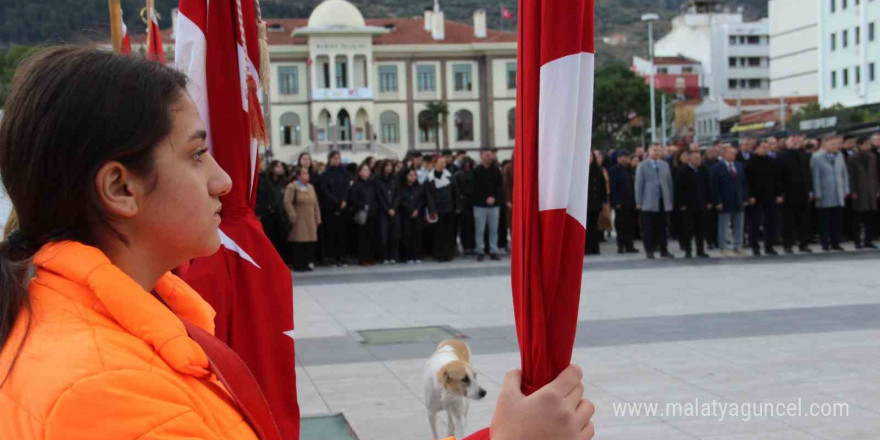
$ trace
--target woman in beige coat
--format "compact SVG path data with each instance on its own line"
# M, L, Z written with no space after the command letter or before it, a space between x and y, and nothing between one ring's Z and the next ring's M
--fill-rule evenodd
M310 175L308 167L298 167L295 171L295 178L285 189L283 201L285 210L292 226L288 234L287 240L290 244L289 251L294 271L310 271L314 269L314 259L318 237L317 229L321 222L321 213L315 189L310 183Z

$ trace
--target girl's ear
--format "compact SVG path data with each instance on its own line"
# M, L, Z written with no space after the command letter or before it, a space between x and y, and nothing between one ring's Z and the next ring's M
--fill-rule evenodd
M95 178L95 187L99 202L104 210L111 215L129 219L138 213L138 197L145 193L143 186L124 165L116 161L111 161L104 164L98 171Z

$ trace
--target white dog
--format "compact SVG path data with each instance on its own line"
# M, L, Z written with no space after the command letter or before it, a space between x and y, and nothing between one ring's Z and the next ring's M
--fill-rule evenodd
M438 413L446 410L448 423L448 435L461 439L465 437L465 428L468 409L468 398L479 400L486 396L486 391L477 384L477 374L470 362L470 351L468 346L464 341L450 339L440 343L436 351L426 362L424 373L426 400L429 421L434 437L439 438L436 425Z

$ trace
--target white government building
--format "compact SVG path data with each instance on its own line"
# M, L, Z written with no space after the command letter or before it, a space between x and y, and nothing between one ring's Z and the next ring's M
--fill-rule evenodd
M770 96L769 26L766 19L745 23L741 9L735 12L722 8L720 0L688 0L683 6L683 12L672 20L672 30L654 43L655 56L673 57L682 56L699 61L702 66L702 86L707 88L710 96L725 98L764 98Z
M771 73L772 79L771 88L773 96L793 96L818 95L820 104L824 107L840 104L849 107L875 104L880 103L880 80L875 69L880 68L880 39L877 34L880 18L880 2L873 0L771 0L768 5L771 30Z
M487 29L486 11L474 10L471 24L447 20L436 0L420 17L365 19L357 8L346 0L325 0L314 9L309 18L267 19L270 54L270 89L263 104L274 158L292 163L300 152L308 151L319 158L332 149L343 150L347 158L359 160L369 155L402 158L409 150L438 151L438 140L429 124L428 104L434 102L445 102L449 112L438 132L440 150L476 149L487 147L513 150L516 97L516 34ZM167 55L173 53L173 25L162 33ZM176 9L171 21L176 22Z

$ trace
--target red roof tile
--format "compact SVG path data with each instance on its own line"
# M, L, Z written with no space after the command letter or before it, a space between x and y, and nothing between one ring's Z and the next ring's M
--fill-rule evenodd
M373 36L373 44L380 45L425 44L460 44L481 43L516 42L518 37L515 33L498 31L487 29L487 38L475 38L473 26L463 23L449 20L445 20L445 39L440 41L434 40L429 32L424 30L422 17L409 18L365 19L368 26L384 27L392 29L388 34ZM306 37L292 37L291 33L297 28L307 27L308 18L294 18L292 19L266 19L271 29L268 33L269 45L275 45L306 44ZM133 44L144 44L146 34L135 34L130 36ZM172 43L170 27L162 31L162 38L164 43ZM271 25L281 25L281 30L272 31Z

